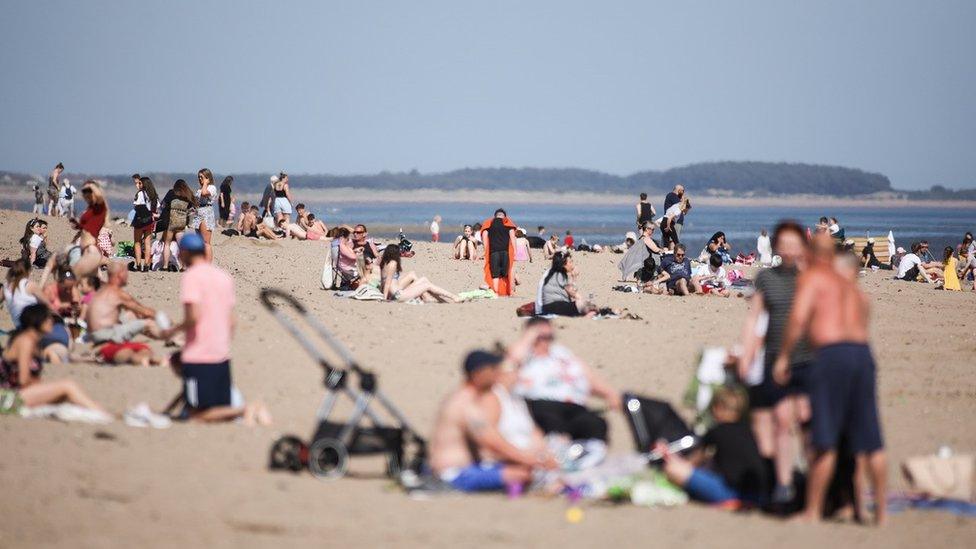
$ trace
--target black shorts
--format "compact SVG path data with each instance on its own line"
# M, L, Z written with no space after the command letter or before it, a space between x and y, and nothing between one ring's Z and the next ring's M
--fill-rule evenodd
M905 272L907 273L902 277L902 280L916 282L920 274L920 270L918 266L915 266Z
M182 363L183 391L183 396L187 407L198 411L219 406L229 406L231 402L231 377L229 360L211 364L203 363Z
M492 278L495 279L507 278L509 274L509 255L508 251L491 251L489 258L489 265Z
M785 397L808 392L807 383L810 367L810 363L805 362L791 365L791 374L789 384L780 386L773 378L771 364L764 367L763 380L760 384L749 388L750 408L771 408L775 406Z
M580 405L574 403L545 400L526 400L528 408L534 422L544 433L564 433L574 440L597 439L607 441L607 422L596 413Z
M866 344L854 343L840 343L826 346L818 350L807 379L810 397L812 417L811 422L812 444L819 450L835 450L841 439L846 439L853 453L870 453L884 448L876 403L876 373L875 364L869 348Z
M677 278L670 278L664 282L666 287L669 291L674 291L677 284L679 280L686 280L687 288L689 292L692 291L692 287L691 280L683 277Z
M564 301L559 301L543 305L541 313L542 315L575 316L581 316L581 313L575 303Z

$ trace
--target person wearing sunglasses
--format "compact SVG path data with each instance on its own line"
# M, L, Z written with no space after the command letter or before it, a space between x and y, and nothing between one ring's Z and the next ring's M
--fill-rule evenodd
M690 261L687 256L685 244L676 244L673 256L665 256L661 262L661 271L651 287L651 293L662 293L666 292L671 295L687 296L698 291L697 286L692 278L692 270ZM659 286L662 282L664 287Z

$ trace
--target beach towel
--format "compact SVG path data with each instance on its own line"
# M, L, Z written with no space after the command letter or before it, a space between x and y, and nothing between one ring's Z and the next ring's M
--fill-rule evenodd
M635 272L642 268L645 260L651 255L646 245L639 241L628 249L619 262L618 267L621 272L621 280L626 280L632 278Z
M514 239L510 239L508 249L508 277L499 280L497 292L499 296L511 296L514 292L514 281L513 283L515 253L514 244ZM491 252L489 238L483 238L484 252L484 275L486 284L493 287L493 279L491 275L490 260ZM493 223L501 223L506 227L512 230L517 228L516 224L507 217L503 218L494 217L486 220L482 223L482 232L486 231L491 227Z
M498 297L491 289L477 289L475 290L467 291L459 293L458 296L462 301L469 301L481 299L494 299Z
M39 418L55 419L66 422L78 422L94 424L106 424L112 422L112 417L102 412L85 408L67 403L52 405L45 405L33 407L22 407L20 410L21 417L30 419Z
M382 292L377 288L367 284L356 289L350 297L357 300L364 301L384 301L385 298Z

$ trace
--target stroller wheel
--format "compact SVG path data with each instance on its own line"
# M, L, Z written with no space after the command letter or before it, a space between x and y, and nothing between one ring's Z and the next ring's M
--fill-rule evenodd
M343 443L335 439L323 438L314 442L309 449L309 468L313 475L322 479L330 479L341 478L347 471L349 458L348 451Z
M283 469L295 472L301 471L304 466L304 460L307 459L307 448L300 438L293 436L284 436L276 441L272 447L270 454L269 469Z

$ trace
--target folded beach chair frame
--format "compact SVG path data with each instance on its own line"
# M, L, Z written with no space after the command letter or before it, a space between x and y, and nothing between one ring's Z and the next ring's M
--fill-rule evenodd
M323 369L326 395L318 409L316 430L307 445L297 436L285 436L276 441L271 450L270 468L299 471L307 467L317 478L330 479L343 477L348 469L350 456L386 454L387 460L386 475L396 479L405 468L420 474L426 463L426 442L410 425L406 418L387 396L379 390L377 374L362 368L344 345L294 297L280 290L265 288L260 293L261 302ZM332 364L325 355L276 302L286 303L304 322L342 361L342 367ZM344 422L329 419L338 401L343 396L353 402L353 411ZM359 379L358 390L351 387L349 382L354 374ZM386 422L374 408L380 408L391 419ZM361 425L368 420L369 425Z

